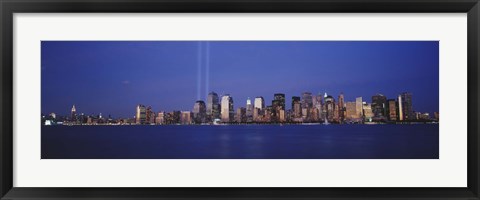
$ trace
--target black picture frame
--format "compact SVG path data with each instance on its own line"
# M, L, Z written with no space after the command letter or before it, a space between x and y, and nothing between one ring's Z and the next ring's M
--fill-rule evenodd
M477 0L335 0L228 0L139 0L80 0L0 0L1 20L1 53L0 57L1 69L1 75L0 88L2 96L0 105L0 195L1 199L68 199L73 198L96 199L169 199L173 198L186 199L226 199L230 198L241 199L299 199L303 198L316 199L370 199L374 198L387 199L480 199L479 174L479 137L478 126L480 122L478 117L479 109L479 49L479 18L480 6ZM13 13L126 13L164 12L171 13L199 13L203 12L222 13L226 12L239 13L313 13L317 12L340 13L391 13L467 13L468 21L468 141L468 187L464 188L25 188L13 187L13 95Z

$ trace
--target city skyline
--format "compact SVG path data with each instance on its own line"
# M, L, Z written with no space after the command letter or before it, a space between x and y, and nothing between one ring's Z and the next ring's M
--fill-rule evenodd
M263 96L266 102L272 102L274 93L297 94L308 91L315 95L327 92L336 98L342 92L346 95L344 101L349 102L360 96L368 99L379 92L390 99L403 92L409 91L413 94L416 110L429 113L438 112L438 42L431 41L401 42L322 42L316 41L294 42L290 41L210 42L189 42L42 42L42 113L51 113L67 114L69 108L74 104L82 108L85 114L98 113L120 117L132 117L132 105L143 104L152 106L156 111L183 110L192 111L193 105L198 99L207 102L207 92L216 91L220 96L229 93L234 99L234 111L245 106L248 96L252 102L256 96ZM285 105L291 105L291 97L295 95L285 97ZM65 69L70 73L64 74ZM127 65L127 70L122 70Z
M382 94L371 95L371 102L362 97L356 97L354 101L345 101L345 95L342 93L338 95L338 99L326 93L322 95L315 95L310 92L304 92L299 96L291 96L292 102L290 109L285 103L287 95L280 93L275 93L271 104L266 103L262 96L255 97L253 103L250 98L246 102L245 107L240 106L236 111L232 108L234 104L233 97L227 94L220 96L214 92L209 92L207 102L196 100L192 110L184 111L180 110L164 111L155 111L155 108L141 104L137 104L134 118L116 118L111 116L103 117L101 113L97 115L91 114L78 113L74 104L71 109L70 116L64 116L53 113L42 116L42 124L49 125L59 122L68 125L97 125L147 124L151 125L182 124L186 125L193 124L245 123L317 123L321 122L325 124L334 123L341 124L362 123L392 123L439 122L439 112L429 113L415 110L411 93L405 91L394 98L387 97Z

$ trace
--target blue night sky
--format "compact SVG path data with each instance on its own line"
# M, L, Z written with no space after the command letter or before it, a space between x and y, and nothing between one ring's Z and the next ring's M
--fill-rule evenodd
M289 110L292 96L300 96L302 92L308 91L314 94L327 93L337 99L340 92L344 93L346 101L354 101L355 97L363 96L364 101L371 102L371 96L380 93L386 95L388 99L397 97L401 92L411 92L414 111L434 113L439 108L439 45L438 41L257 41L77 41L42 41L41 46L41 73L42 113L54 112L61 115L67 115L74 103L78 113L111 115L115 117L134 117L136 104L152 105L154 111L192 110L195 102L199 98L205 101L208 91L214 91L220 95L229 94L233 97L235 108L245 107L247 97L263 96L269 106L274 93L285 93Z

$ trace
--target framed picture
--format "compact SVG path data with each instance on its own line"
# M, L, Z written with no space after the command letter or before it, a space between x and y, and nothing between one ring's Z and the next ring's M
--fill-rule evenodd
M295 2L291 1L126 1L1 1L2 74L1 135L1 199L102 198L158 199L265 198L273 199L326 198L356 199L365 198L392 198L409 199L424 198L479 199L478 120L478 1L340 1L336 2L322 1Z

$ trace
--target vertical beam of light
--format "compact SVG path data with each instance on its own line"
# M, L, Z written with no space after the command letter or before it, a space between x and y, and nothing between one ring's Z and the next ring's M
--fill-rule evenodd
M195 100L199 100L201 95L200 93L201 91L201 80L202 56L202 42L198 42L197 53L197 99Z
M209 92L209 83L210 65L210 43L208 40L206 43L206 64L205 69L206 67L205 74L205 97L207 97Z

